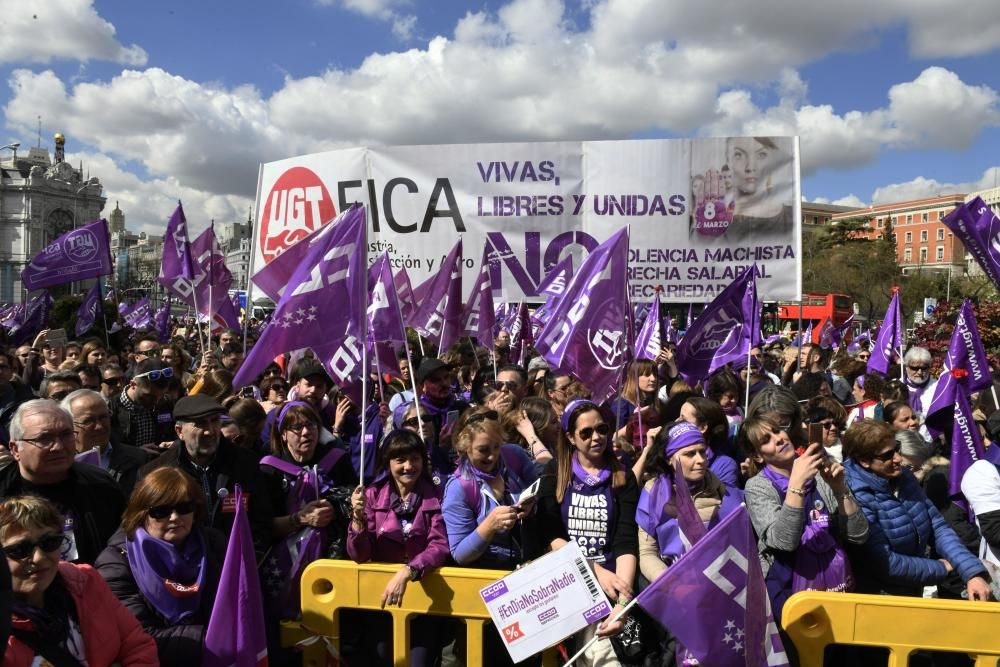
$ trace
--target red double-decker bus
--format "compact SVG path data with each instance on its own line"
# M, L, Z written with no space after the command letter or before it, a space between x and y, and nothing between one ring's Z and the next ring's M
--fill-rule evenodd
M798 330L800 316L803 330L807 330L812 324L812 341L818 344L821 331L825 322L830 319L836 327L843 324L854 312L852 299L848 295L838 294L816 295L804 295L802 301L780 301L777 305L777 328L780 332L790 323L792 330Z

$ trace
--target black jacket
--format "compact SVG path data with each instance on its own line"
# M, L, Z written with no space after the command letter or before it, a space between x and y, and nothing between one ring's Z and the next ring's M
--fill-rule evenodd
M116 441L116 437L112 433L111 452L108 471L118 484L126 498L130 497L138 478L139 469L150 460L150 455L145 450L129 445L121 444Z
M37 485L22 478L18 464L10 465L0 471L0 499L22 495L35 495L43 497L54 503L62 513L72 514L74 522L73 531L79 558L74 562L93 564L111 536L118 529L125 506L125 499L118 485L108 473L99 467L80 463L74 463L66 480L55 484Z
M227 543L225 537L215 529L203 529L207 552L206 565L198 611L176 624L171 624L153 607L149 604L139 589L127 558L124 531L117 531L97 560L95 567L106 581L114 594L137 619L148 634L156 641L159 657L162 664L188 665L194 667L201 664L204 635L212 611L226 552Z
M259 562L271 544L273 511L269 492L259 468L259 459L255 454L232 443L221 437L215 459L208 469L205 482L202 482L202 476L188 456L181 440L176 440L168 450L138 470L140 479L159 467L179 467L193 476L204 487L207 482L209 492L206 498L207 508L206 524L220 531L228 538L231 532L235 516L234 507L224 500L233 496L236 484L240 484L244 494L248 496L248 517ZM227 490L220 495L221 488Z

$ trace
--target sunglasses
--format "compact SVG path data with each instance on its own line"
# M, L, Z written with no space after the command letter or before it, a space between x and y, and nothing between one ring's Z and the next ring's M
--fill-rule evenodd
M925 373L930 370L930 366L917 366L907 365L908 369L913 372L921 372Z
M499 420L499 414L495 411L491 410L471 415L466 422L466 426L486 420L497 421Z
M288 391L288 387L283 385L272 385L269 387L269 391L286 392Z
M62 534L49 534L42 537L36 542L26 540L2 547L7 557L13 560L20 561L33 557L36 548L40 549L45 553L51 553L60 550L67 542L67 537Z
M152 507L148 509L147 513L149 517L158 520L163 520L168 518L175 512L180 516L191 514L195 511L195 503L188 501L178 503L175 505L164 505Z
M884 463L890 462L895 456L901 452L901 446L897 443L894 448L885 452L873 456L872 459L874 460L878 460Z
M100 383L113 387L121 386L123 383L123 377L117 377L102 379Z
M595 432L602 437L608 435L610 431L610 428L608 424L600 424L595 427L586 427L576 431L579 437L584 440L590 440Z
M428 423L432 418L428 415L421 415L420 420L415 416L407 419L402 422L402 426L406 428L417 428L420 424L421 419L424 423ZM473 420L469 419L470 423Z
M502 391L505 389L513 393L513 392L521 387L521 383L514 381L496 381L494 384L494 388L498 391Z
M156 381L162 378L167 379L173 377L173 373L172 369L168 367L163 369L147 371L147 372L138 374L133 376L133 380L145 377L147 377L152 381Z

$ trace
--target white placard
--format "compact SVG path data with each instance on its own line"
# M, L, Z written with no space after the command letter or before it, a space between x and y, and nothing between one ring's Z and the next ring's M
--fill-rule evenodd
M518 662L538 653L607 616L612 609L592 570L576 544L571 542L563 547L532 562L479 591L513 661Z

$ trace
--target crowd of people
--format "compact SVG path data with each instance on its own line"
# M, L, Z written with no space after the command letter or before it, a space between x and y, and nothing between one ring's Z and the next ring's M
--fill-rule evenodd
M781 339L693 384L679 374L671 343L656 358L629 363L619 395L597 403L586 386L530 354L526 365L512 363L507 331L485 348L467 340L432 357L415 343L399 353L399 373L371 378L365 409L338 387L310 351L281 355L249 387L232 386L245 355L241 332L224 330L202 351L195 336L176 336L166 343L141 332L115 346L96 338L53 346L44 331L30 344L0 352L0 427L9 446L0 457L0 539L10 573L11 609L0 609L0 632L10 623L3 665L198 665L236 511L236 486L241 487L259 566L271 665L297 664L298 654L278 641L279 622L300 615L299 579L306 564L321 558L397 564L399 568L381 593L382 606L402 605L409 587L444 565L509 570L572 542L579 546L611 604L623 605L667 570L699 538L744 503L753 525L772 612L779 625L784 603L795 591L819 590L983 600L995 597L1000 569L1000 471L986 460L972 465L961 484L970 512L948 495L950 437L922 422L934 389L929 351L913 346L887 376L867 370L868 349L856 344L836 351ZM625 617L596 623L562 643L569 654L598 634L579 665L695 665L680 641L637 609ZM346 663L392 664L392 626L386 614L345 609L341 613L341 651ZM464 664L465 631L455 619L430 615L413 618L410 635L412 665ZM987 446L1000 436L1000 411L985 391L975 417ZM496 629L485 628L486 664L510 664ZM962 658L929 656L927 664L962 664ZM529 503L517 498L538 479L538 492ZM794 647L786 636L785 651L796 664Z

